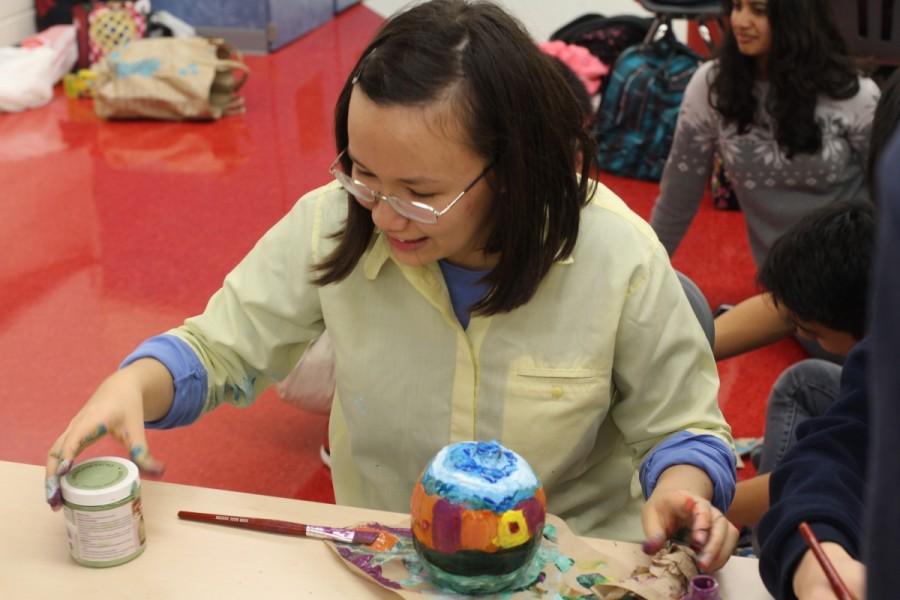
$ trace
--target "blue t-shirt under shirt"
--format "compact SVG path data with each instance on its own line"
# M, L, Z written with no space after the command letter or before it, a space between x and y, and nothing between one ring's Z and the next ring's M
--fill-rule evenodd
M471 307L484 297L490 286L482 280L490 271L471 270L451 264L444 260L440 260L439 265L444 276L455 315L464 329L469 325Z

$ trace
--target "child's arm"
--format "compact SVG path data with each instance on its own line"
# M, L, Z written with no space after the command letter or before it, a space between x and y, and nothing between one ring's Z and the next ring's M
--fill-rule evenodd
M783 307L776 307L769 293L754 296L745 300L715 319L715 343L714 352L716 360L722 360L772 343L791 333L794 328Z
M769 507L769 474L764 474L737 483L734 500L726 515L729 520L737 526L755 526Z
M709 181L714 155L718 140L716 112L709 102L709 82L714 63L706 63L696 71L689 82L684 94L670 151L660 182L660 193L651 212L650 223L670 256L674 253L685 235L697 212Z

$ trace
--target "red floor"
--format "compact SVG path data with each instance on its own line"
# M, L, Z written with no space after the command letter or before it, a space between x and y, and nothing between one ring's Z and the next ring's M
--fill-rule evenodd
M381 19L363 7L357 7L272 56L246 58L253 71L244 90L248 114L211 124L105 123L95 118L90 102L57 97L48 107L0 117L0 357L5 401L0 404L0 460L44 464L46 450L97 385L138 342L201 310L228 270L303 192L328 181L327 167L335 153L331 137L332 106L344 77ZM317 458L325 421L282 404L270 391L249 411L224 407L187 429L149 433L150 449L168 464L167 481L318 500L331 500L330 479ZM674 263L699 283L714 306L752 293L752 269L740 214L716 212L706 202ZM738 436L759 435L767 390L782 367L802 355L796 344L786 342L769 350L722 363L722 405ZM657 185L603 176L604 180L641 214L647 217ZM106 441L89 450L90 454L119 451Z

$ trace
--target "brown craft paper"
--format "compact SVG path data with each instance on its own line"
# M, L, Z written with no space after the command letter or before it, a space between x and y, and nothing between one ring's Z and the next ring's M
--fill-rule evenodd
M601 600L625 600L628 596L629 592L647 600L661 600L680 599L685 594L691 578L699 574L691 551L677 545L670 545L652 557L647 564L641 564L633 569L631 576L612 585L602 584L594 586L593 591ZM642 562L646 563L648 558L644 554Z
M652 558L644 555L636 545L610 543L610 551L600 551L593 549L571 531L564 521L553 515L547 515L547 526L538 555L544 563L538 579L518 590L477 597L487 600L521 600L538 598L579 597L593 593L601 600L617 600L634 597L650 600L678 600L686 592L688 580L698 573L690 554L677 546L670 546ZM341 557L343 563L356 574L407 599L418 600L425 598L452 597L459 598L463 596L435 588L425 577L420 560L413 550L407 522L389 527L375 522L356 526L384 531L400 540L392 549L350 545L328 542L329 546Z
M98 116L107 119L213 120L226 115L244 113L244 100L237 93L245 81L249 70L239 54L221 39L189 38L150 38L134 41L112 52L92 68L97 75L94 88L94 108Z

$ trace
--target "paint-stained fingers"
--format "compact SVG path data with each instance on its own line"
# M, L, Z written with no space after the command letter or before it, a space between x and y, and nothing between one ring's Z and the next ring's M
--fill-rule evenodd
M72 425L53 445L48 453L46 469L45 488L45 499L54 511L60 510L62 503L60 478L70 471L76 457L91 444L110 433L128 450L130 458L137 464L142 471L152 476L161 476L166 467L149 453L142 422L129 427L111 429L104 423L86 426Z
M62 436L55 441L48 452L46 463L46 478L56 474L64 460L61 450L65 435L64 433Z
M107 433L107 428L105 424L91 426L85 430L73 425L57 439L48 453L45 482L45 497L52 510L56 511L60 509L62 505L60 478L70 471L78 454L89 445Z
M106 433L105 424L95 427L80 438L74 435L71 427L59 437L48 452L45 481L45 498L52 510L57 511L62 507L62 501L60 479L71 470L75 458L83 448ZM78 440L78 446L72 449L73 440Z
M86 448L91 444L105 436L110 431L106 424L102 423L97 425L91 430L78 439L78 444L72 455L72 460Z
M668 539L677 528L676 518L672 511L671 503L669 498L664 498L656 502L648 503L642 512L642 523L645 535L645 539L642 545L642 549L645 554L651 555L655 554L664 547Z
M665 546L667 539L667 535L660 533L650 533L642 543L642 551L646 554L651 556L655 554Z
M717 570L722 568L734 554L739 542L740 532L738 528L733 525L730 521L723 517L726 524L726 539L720 550L717 558L713 564L713 570Z
M145 445L136 444L130 448L129 454L132 461L138 465L142 472L155 477L163 476L165 469L165 464L153 457Z
M732 554L739 538L739 530L727 520L720 512L716 511L709 540L698 559L699 566L703 571L712 572L722 568Z
M713 522L713 513L714 509L709 501L703 499L699 500L688 497L689 502L686 502L686 509L689 513L692 535L692 542L700 547L705 546L710 538L710 534Z
M157 477L163 475L165 469L165 465L150 454L145 432L143 426L143 422L126 427L122 432L120 436L121 442L128 448L130 459L137 464L141 471L149 475Z
M56 511L60 509L62 505L62 501L59 480L61 476L65 475L71 468L71 461L64 459L61 449L66 435L64 432L52 445L47 457L45 477L45 497L52 510Z

